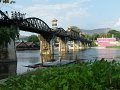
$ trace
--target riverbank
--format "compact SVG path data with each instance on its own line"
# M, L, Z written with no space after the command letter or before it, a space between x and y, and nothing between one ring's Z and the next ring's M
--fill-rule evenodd
M25 89L34 90L71 90L106 90L104 89L120 90L120 63L116 63L115 61L109 62L102 60L100 61L88 62L84 62L62 66L46 68L42 69L38 69L34 71L30 72L29 72L26 74L9 78L4 84L0 84L0 90L10 90L8 89L17 90L21 90Z
M120 46L106 46L106 48L120 48Z

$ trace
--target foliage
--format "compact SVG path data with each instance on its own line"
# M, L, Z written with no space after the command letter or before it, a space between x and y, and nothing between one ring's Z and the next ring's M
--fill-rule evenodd
M54 39L53 39L55 43L58 43L59 42L56 36Z
M35 35L31 35L30 37L29 35L27 42L39 42L39 40L37 36Z
M99 38L107 38L107 33L100 33L99 36Z
M111 30L106 33L102 33L98 34L96 33L92 35L84 35L89 38L87 39L93 40L97 40L97 38L103 38L101 37L106 38L112 38L113 37L119 40L120 38L120 32L116 30Z
M93 40L93 41L97 39L99 36L100 35L96 33L92 35L86 34L85 33L85 38L89 40Z
M12 26L8 27L0 27L0 46L4 45L8 46L6 45L11 42L11 40L15 41L15 37L16 39L19 35L19 32L15 26Z
M80 31L79 27L75 26L70 26L70 28L69 29L73 31L80 32Z
M96 43L96 41L92 41L91 46L93 47L98 46Z
M96 33L92 35L91 39L93 40L97 40L98 37L99 39L99 34Z
M106 48L120 48L120 46L106 46Z
M118 39L120 39L120 32L115 30L112 30L108 32L108 37L112 37L112 36Z
M97 61L97 60L93 62L82 62L77 64L73 64L59 67L54 67L37 70L24 75L17 76L9 78L4 84L0 84L0 90L120 90L120 63L114 62L116 61L108 62L103 59L99 61Z
M116 30L111 30L105 33L96 34L98 33L96 33L92 35L87 34L84 36L91 40L96 40L98 38L103 38L101 37L105 38L109 38L114 37L118 39L120 39L120 32Z

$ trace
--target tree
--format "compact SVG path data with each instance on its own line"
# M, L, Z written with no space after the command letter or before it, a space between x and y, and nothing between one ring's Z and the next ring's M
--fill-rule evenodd
M97 40L98 37L99 39L99 34L96 33L92 35L91 38L93 40Z
M101 38L106 38L107 37L107 33L100 33L99 36Z
M11 40L15 41L16 40L14 39L19 37L19 32L15 26L11 26L9 27L0 27L0 47L6 46L7 48L8 43L12 42L11 41Z
M114 38L120 39L120 32L116 30L111 30L107 33L108 37L116 37Z
M89 40L92 40L92 36L88 34L85 34L85 38Z
M0 59L3 58L1 59L5 58L4 59L8 57L8 48L7 50L8 46L8 45L12 40L15 41L15 38L19 36L19 32L15 26L11 26L7 27L8 26L4 27L0 27Z
M27 42L39 42L39 40L37 36L35 35L31 35L30 37L29 35Z
M73 31L80 32L80 31L79 27L75 26L70 26L70 28L69 29Z

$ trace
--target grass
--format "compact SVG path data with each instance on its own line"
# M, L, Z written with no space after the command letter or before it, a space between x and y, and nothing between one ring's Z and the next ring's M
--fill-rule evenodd
M120 90L120 63L114 62L116 61L109 62L102 59L103 60L91 62L83 62L76 64L72 64L64 66L58 67L53 67L41 69L37 69L36 71L29 72L26 74L9 78L4 84L0 84L0 90Z
M106 46L106 48L120 48L120 46Z

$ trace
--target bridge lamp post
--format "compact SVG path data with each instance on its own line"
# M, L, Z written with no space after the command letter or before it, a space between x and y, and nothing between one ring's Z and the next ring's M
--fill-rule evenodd
M58 20L54 18L52 20L52 31L55 31L57 28L57 22ZM53 39L55 38L55 36L54 34L52 41L52 53L53 57L52 57L54 60L54 43L55 43Z
M53 31L55 29L57 29L57 22L58 20L54 18L53 18L52 23L52 27Z

